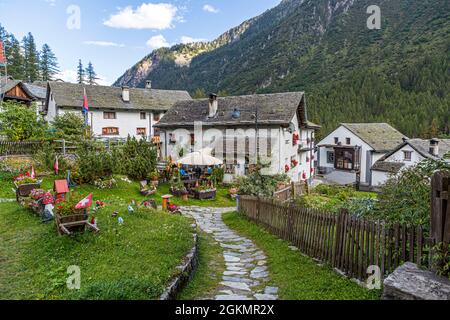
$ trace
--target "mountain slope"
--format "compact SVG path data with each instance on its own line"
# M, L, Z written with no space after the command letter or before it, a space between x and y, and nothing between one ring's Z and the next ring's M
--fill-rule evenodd
M186 89L192 92L199 88L211 91L224 90L231 94L301 90L309 91L311 117L329 130L340 121L373 121L378 120L389 121L410 136L429 134L433 125L442 133L449 133L449 95L450 2L437 0L284 0L276 7L230 31L217 40L210 43L177 46L156 51L135 66L117 81L116 85L143 86L146 79L151 79L156 88ZM369 30L365 24L369 16L366 12L368 5L380 5L382 16L382 30ZM336 107L332 98L344 104ZM410 107L412 101L419 104ZM433 100L434 108L429 104Z

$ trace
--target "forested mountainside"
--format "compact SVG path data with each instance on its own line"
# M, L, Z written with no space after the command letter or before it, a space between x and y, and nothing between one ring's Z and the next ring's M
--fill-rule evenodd
M147 79L152 80L154 88L175 89L185 89L198 94L209 91L239 94L303 90L307 92L309 115L311 120L323 126L322 135L330 131L340 122L357 122L380 121L388 122L410 137L426 137L450 134L450 1L432 0L284 0L279 5L231 30L212 42L182 45L156 50L125 73L115 84L142 87ZM367 8L371 5L378 5L381 9L381 30L371 30L367 29Z

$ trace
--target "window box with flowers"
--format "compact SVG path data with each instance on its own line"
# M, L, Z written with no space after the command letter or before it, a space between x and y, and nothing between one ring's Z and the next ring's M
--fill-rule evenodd
M299 144L300 140L300 135L296 132L294 132L293 135L293 146L297 146Z
M289 165L285 165L285 173L288 173L290 170L290 166Z
M294 158L291 162L291 167L292 169L296 167L298 167L296 166L300 163L295 159Z

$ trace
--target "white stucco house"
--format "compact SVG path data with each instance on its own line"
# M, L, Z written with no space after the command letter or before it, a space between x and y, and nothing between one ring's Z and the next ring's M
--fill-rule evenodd
M347 175L349 178L344 180L348 182L357 183L363 187L368 187L372 186L372 166L380 159L388 153L395 149L406 137L401 133L387 123L342 123L339 127L327 136L317 144L317 162L319 173L326 176L336 171L342 172L341 176Z
M212 93L208 99L203 99L178 102L170 109L162 120L155 126L161 129L162 156L176 160L188 152L196 151L208 147L213 149L213 155L224 161L226 168L226 180L230 180L234 177L248 174L256 163L258 156L262 163L271 164L265 170L265 174L286 173L293 181L310 180L315 174L314 160L315 131L321 127L308 121L305 98L305 94L301 92L260 94L241 96L218 97Z
M187 91L164 90L152 89L149 83L146 89L131 89L127 87L93 86L59 82L48 82L44 110L46 121L51 122L56 116L69 112L81 113L83 104L84 89L89 103L89 115L88 120L95 137L109 139L124 139L128 137L145 137L149 140L159 135L158 131L155 132L154 126L176 102L192 99Z
M405 139L403 143L399 144L395 149L377 161L372 167L372 185L375 187L379 186L385 183L391 175L394 175L406 168L413 166L422 161L428 159L436 160L441 159L446 155L450 153L450 139L433 139L429 140L417 139Z

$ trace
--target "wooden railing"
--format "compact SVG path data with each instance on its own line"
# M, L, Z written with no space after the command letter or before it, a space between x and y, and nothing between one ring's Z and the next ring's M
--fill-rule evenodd
M255 197L241 196L239 203L239 211L253 221L265 227L272 233L298 247L301 252L330 265L340 270L348 276L362 280L368 279L368 266L378 266L383 277L390 273L404 262L411 261L423 266L429 266L430 240L425 237L422 227L396 224L391 226L379 221L372 221L354 217L343 211L338 215L281 203L275 200L263 200Z
M304 193L306 188L307 188L307 184L305 182L301 182L295 183L293 182L287 187L274 193L273 198L279 201L283 202L287 202L294 199L298 196Z

